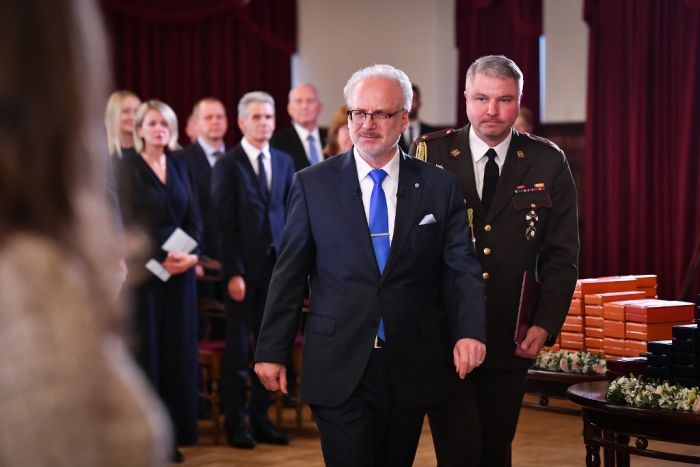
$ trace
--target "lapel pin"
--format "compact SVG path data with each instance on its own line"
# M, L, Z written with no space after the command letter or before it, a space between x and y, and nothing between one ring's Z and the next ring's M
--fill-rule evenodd
M525 159L525 155L524 151L520 150L517 150L516 153L518 159Z
M458 157L461 153L462 152L458 149L453 149L450 153L451 157L455 157L454 158Z
M417 181L414 186L415 188L419 188L420 185Z

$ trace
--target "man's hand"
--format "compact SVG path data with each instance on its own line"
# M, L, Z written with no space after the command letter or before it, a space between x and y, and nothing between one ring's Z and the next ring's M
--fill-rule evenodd
M468 338L464 338L457 341L454 347L453 352L454 363L456 371L459 375L460 379L464 379L472 370L482 364L486 356L486 346L482 342L475 339Z
M257 362L254 367L255 372L267 390L272 391L281 390L282 393L287 394L287 386L286 369L284 365L278 363L264 362Z
M171 274L181 274L197 264L198 260L197 255L178 252L169 252L166 258L162 263L163 268L167 270Z
M245 282L242 276L237 275L230 278L227 285L228 294L233 300L237 302L241 302L244 300L246 291Z
M515 348L515 355L523 358L536 359L541 349L548 338L550 334L544 328L537 326L531 326L528 330L526 336L520 345Z

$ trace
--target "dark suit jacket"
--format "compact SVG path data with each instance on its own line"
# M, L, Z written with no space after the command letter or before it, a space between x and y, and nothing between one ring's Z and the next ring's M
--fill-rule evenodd
M295 171L298 171L311 165L310 164L302 142L293 126L277 131L270 140L270 145L292 156L294 163ZM319 127L320 143L322 152L318 155L323 159L323 148L326 142L327 130Z
M283 228L285 220L285 206L290 189L294 172L293 163L289 155L270 147L272 180L269 204L265 199L252 166L241 145L239 144L215 164L212 174L212 201L218 226L219 247L221 252L222 274L224 282L236 275L242 275L248 283L256 284L271 247L276 251L280 250Z
M415 136L416 140L419 136L434 132L439 130L439 128L425 123L420 120L420 124L419 135ZM402 134L399 141L399 145L403 151L408 152L410 147L413 142L411 141L406 141Z
M204 151L197 141L195 143L174 154L174 157L183 161L191 174L195 182L195 187L199 200L199 206L203 224L204 232L203 254L214 259L219 259L219 251L217 237L216 221L212 205L211 196L211 177L212 169L208 161Z
M448 130L416 141L426 141L427 161L438 165L458 176L467 208L473 210L473 225L477 253L484 272L489 274L486 287L487 305L487 356L483 367L503 369L528 367L533 361L514 356L514 330L522 280L524 271L535 271L537 261L543 287L533 324L543 327L554 337L558 334L568 310L577 277L577 258L579 249L576 192L572 176L565 155L557 146L545 139L514 131L490 210L485 214L476 189L472 158L469 145L469 124L460 130ZM525 218L533 203L538 217L535 239L527 240L524 234L528 224ZM544 183L545 191L515 194L516 187L523 185L530 187L537 183ZM416 150L415 143L410 150L413 154Z
M282 248L272 277L255 360L284 363L289 355L307 279L310 274L310 311L306 319L302 375L302 399L322 406L337 406L346 401L359 382L371 354L380 316L384 319L387 341L384 350L397 400L404 406L421 406L437 402L446 395L447 376L453 371L450 343L440 337L445 309L452 333L452 345L459 338L485 339L483 285L478 264L466 236L466 214L457 180L453 175L405 155L401 156L395 225L389 258L381 277L376 263L362 200L353 153L349 151L297 173L291 192ZM436 223L418 225L427 214L433 214Z

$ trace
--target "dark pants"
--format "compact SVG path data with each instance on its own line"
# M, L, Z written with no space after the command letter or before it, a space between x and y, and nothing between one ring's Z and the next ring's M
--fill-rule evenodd
M453 387L448 402L431 409L428 414L439 467L465 467L470 466L498 467L506 465L510 455L510 446L515 434L526 382L527 369L505 370L480 369L476 370L464 380L453 381Z
M358 386L347 401L337 407L311 406L317 424L319 428L325 464L329 467L411 466L414 459L425 413L424 408L406 408L399 405L395 399L385 362L384 349L374 349L368 364Z
M243 302L235 302L227 295L225 303L226 307L226 345L222 365L221 386L226 428L229 432L235 431L245 419L247 413L252 421L266 417L271 403L270 393L264 387L255 373L250 370L264 311L269 281L274 264L274 255L269 255L261 279L254 284L246 282L246 293ZM249 376L252 381L250 397L246 402L246 386Z

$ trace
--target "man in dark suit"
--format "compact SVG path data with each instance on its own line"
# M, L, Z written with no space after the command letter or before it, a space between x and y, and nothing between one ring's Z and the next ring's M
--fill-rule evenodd
M219 256L216 223L211 198L211 181L212 167L225 153L224 137L228 127L226 112L224 106L220 100L212 97L206 97L197 102L193 108L192 117L198 129L198 135L194 143L175 154L176 158L182 159L195 180L204 229L203 242L203 254L210 258L218 260Z
M558 333L567 313L577 277L578 236L576 190L565 154L549 141L513 130L522 93L523 76L516 64L504 56L486 56L475 61L467 71L465 95L470 124L459 130L445 130L421 137L410 149L418 158L433 163L458 176L470 219L470 235L482 266L486 286L488 355L484 364L465 381L454 380L453 393L448 403L430 412L429 417L439 466L502 466L507 462L524 392L527 370L547 340L552 342ZM533 322L519 348L513 341L522 280L524 271L538 272L542 287Z
M302 398L310 403L319 428L325 463L330 466L391 465L412 465L426 408L446 397L448 375L456 371L462 379L485 358L483 282L466 233L466 212L455 176L409 157L396 146L400 135L407 123L411 96L410 82L404 73L388 65L376 65L355 72L345 87L353 150L297 173L290 197L282 249L273 275L256 354L256 371L268 389L286 391L285 365L299 318L299 306L310 276L310 311L306 320L302 375ZM448 323L451 334L450 344L440 337Z
M291 156L268 146L275 125L274 100L268 93L251 91L242 97L238 106L238 124L243 136L240 143L215 164L212 176L212 197L218 224L223 279L226 291L227 327L222 376L222 396L229 444L241 448L253 448L258 441L276 444L288 444L287 437L279 433L267 417L271 397L254 374L248 407L249 423L246 419L246 381L262 318L270 277L281 245L285 214L285 206L294 172ZM247 335L252 335L252 343L248 344Z
M323 150L326 140L326 130L318 127L318 118L322 109L322 104L318 96L318 91L313 85L305 83L294 86L289 93L289 101L287 107L288 112L292 120L292 126L276 132L270 141L272 146L291 155L294 161L296 171L317 163L323 160Z
M415 139L422 135L436 131L438 128L430 125L420 120L419 116L419 112L422 105L420 88L414 84L412 85L413 97L410 113L409 111L409 122L406 128L402 133L399 143L402 150L407 151Z

